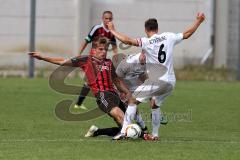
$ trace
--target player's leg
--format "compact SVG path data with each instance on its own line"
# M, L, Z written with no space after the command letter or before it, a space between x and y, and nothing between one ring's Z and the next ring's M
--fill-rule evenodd
M135 118L137 109L137 104L144 102L151 97L152 88L151 86L152 82L148 81L145 81L144 83L137 87L133 94L133 97L130 98L128 102L128 107L125 114L124 119L123 127L122 130L124 130L127 125L131 124L132 120ZM124 133L122 131L120 132Z
M160 108L159 109L160 115L160 124L165 125L169 122L168 121L164 114L163 114L161 109L160 106L156 108ZM151 99L150 97L150 107L152 110L157 107L155 105L155 101L154 101L156 97L152 97ZM152 118L152 113L151 116Z
M112 137L119 133L121 129L122 128L117 127L114 127L110 128L104 128L96 130L96 132L94 132L94 136L93 134L94 137L104 135Z
M135 99L136 98L130 98L128 102L128 106L126 112L125 112L123 121L122 128L120 133L113 137L113 140L119 140L124 138L125 136L125 131L128 125L131 124L134 119L135 119L136 115L137 107L137 103Z
M155 99L152 99L152 100L154 104L152 105L151 114L152 118L151 116L152 122L152 133L153 137L158 137L159 135L158 136L158 132L160 125L161 114L160 111L160 106L157 106L155 103Z
M86 109L84 110L88 109L82 104L86 97L90 91L90 89L88 85L86 84L85 83L82 89L78 98L77 102L74 107L77 108Z
M116 106L114 107L113 107L109 113L110 116L114 119L117 124L117 125L121 127L123 123L124 116L124 112L118 107L120 106Z
M127 126L132 123L132 122L135 118L136 117L137 105L138 104L142 102L144 102L152 96L148 93L152 90L151 89L148 81L146 81L136 89L133 94L133 97L130 98L128 102L128 106L126 111L124 115L123 128L122 126L121 132L117 135L113 137L113 140L117 140L122 139L125 135L124 136L125 132Z
M94 131L93 136L105 135L110 136L114 136L118 133L120 132L123 121L124 116L124 112L122 111L120 107L115 104L115 106L111 106L110 108L111 108L108 113L108 115L112 117L119 127L105 128L101 129L97 129Z
M97 126L93 125L89 128L89 129L87 133L86 132L85 137L94 137L104 135L113 137L114 136L118 133L120 132L121 128L119 127L103 128L98 128Z
M85 136L86 137L94 137L103 135L112 136L112 137L119 133L121 129L122 123L123 123L124 111L118 106L113 106L108 113L109 116L113 118L116 123L117 123L118 127L104 128L97 128L96 126L92 125Z
M114 136L121 130L122 122L123 124L124 113L126 109L126 108L124 105L124 103L119 103L121 102L119 97L116 93L108 92L99 92L99 93L96 98L97 98L97 103L99 107L102 111L106 113L112 118L113 118L116 123L117 123L118 127L106 128L99 129L96 127L90 127L89 131L91 134L86 133L88 134L85 135L92 135L90 136L86 136L89 137L103 135Z
M136 115L134 119L139 126L141 127L141 129L146 131L147 129L147 128L144 121L143 120L141 115L138 111L137 109ZM127 107L126 103L124 103L121 99L119 106L119 107L125 114Z
M103 135L112 136L112 137L119 133L121 129L123 121L124 113L122 109L118 106L114 106L116 107L112 107L111 111L108 114L112 117L119 127L115 127L109 128L98 129L96 133L95 132L95 136L99 135Z
M143 132L146 133L147 132L147 128L143 119L142 118L142 117L138 110L137 111L135 118L136 123L140 126Z
M151 95L151 82L147 81L145 82L136 89L133 94L136 99L139 105L139 103L141 103L146 102L147 98L148 100ZM142 124L142 128L146 128L143 126L145 126L144 121L143 122L142 118L140 114L137 114L136 117L136 121L138 121L138 119L140 123L144 123Z
M160 106L161 106L166 97L170 95L172 91L173 87L171 84L165 83L161 83L160 88L159 86L159 91L154 93L154 95L151 101L152 101L152 107L151 111L152 117L152 136L148 137L149 140L157 140L159 136L159 132L161 116ZM157 95L159 96L156 96Z

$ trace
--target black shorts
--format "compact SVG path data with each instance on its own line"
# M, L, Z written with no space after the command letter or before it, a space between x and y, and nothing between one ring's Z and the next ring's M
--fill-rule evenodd
M100 93L99 91L96 97L97 98L96 101L100 109L104 112L108 114L109 114L111 110L115 107L118 107L125 113L127 105L121 101L118 94L114 92L106 91L101 91Z

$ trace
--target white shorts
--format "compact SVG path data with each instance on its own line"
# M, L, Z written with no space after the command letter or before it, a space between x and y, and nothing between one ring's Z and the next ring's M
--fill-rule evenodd
M170 95L174 87L173 85L164 81L160 81L154 82L155 81L146 80L143 84L138 87L134 92L133 95L136 99L137 101L142 102L146 102L149 98L153 98L155 100L155 104L158 106L160 106L166 97Z

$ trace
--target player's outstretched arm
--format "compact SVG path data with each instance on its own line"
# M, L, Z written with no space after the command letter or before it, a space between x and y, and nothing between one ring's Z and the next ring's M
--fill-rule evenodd
M66 59L62 58L50 57L44 56L37 52L31 52L27 54L30 54L28 55L39 60L41 60L54 64L65 66L72 66L72 64L71 60Z
M205 19L205 17L204 13L198 13L196 19L192 25L192 26L187 29L187 30L183 32L183 39L187 39L192 36L192 35L198 28Z
M120 33L115 30L113 22L109 22L108 25L108 27L111 33L119 40L125 44L136 46L140 46L139 45L136 39L131 38L125 35Z

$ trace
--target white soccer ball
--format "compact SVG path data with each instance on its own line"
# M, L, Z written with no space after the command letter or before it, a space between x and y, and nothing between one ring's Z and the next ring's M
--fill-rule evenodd
M128 125L125 131L125 134L127 138L136 139L140 137L141 133L141 128L136 124L132 124Z

